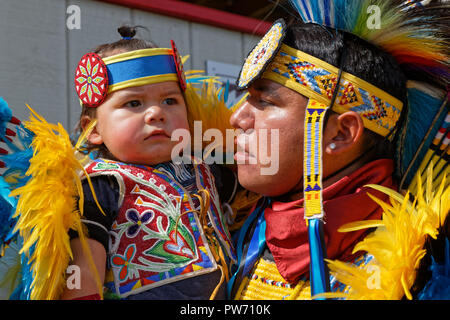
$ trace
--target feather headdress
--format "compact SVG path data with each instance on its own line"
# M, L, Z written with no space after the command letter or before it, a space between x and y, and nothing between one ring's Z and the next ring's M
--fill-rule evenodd
M450 76L448 52L449 44L448 37L449 31L448 18L450 5L435 1L365 0L291 0L292 4L298 12L305 23L314 23L353 34L368 42L377 46L393 56L408 76L417 76L417 72L421 72L431 79L445 86L449 84Z
M21 260L25 258L19 254L21 240L16 233L12 232L17 221L17 218L13 218L16 208L17 202L17 198L10 196L11 191L16 188L24 185L30 179L25 174L29 166L29 161L32 156L32 151L30 145L34 135L24 127L20 120L13 116L13 113L4 99L0 97L0 167L2 171L0 177L0 299L8 299L13 291L19 283L22 283L25 278L26 271L21 265Z
M396 121L397 133L394 142L396 146L396 175L401 178L400 188L410 188L414 194L420 194L420 187L417 180L411 181L417 170L422 174L435 163L435 167L431 174L436 181L444 181L442 187L446 187L445 179L441 179L449 172L448 134L445 118L449 111L448 103L445 92L438 89L448 89L450 83L449 35L448 18L450 5L439 1L385 0L290 0L292 5L305 23L313 23L343 32L350 33L379 48L393 57L408 80L408 101L400 116ZM434 87L418 82L412 83L412 80L429 82Z
M401 120L398 124L399 130L396 141L396 174L401 180L400 189L415 188L413 178L420 166L422 174L433 156L435 168L432 174L442 177L442 172L448 170L449 154L445 141L448 134L445 118L449 111L447 95L450 83L449 34L450 4L435 0L420 1L416 0L362 0L358 1L348 0L291 0L291 3L305 23L314 23L353 34L390 54L396 61L408 79L408 105ZM435 136L440 134L444 137L436 143Z

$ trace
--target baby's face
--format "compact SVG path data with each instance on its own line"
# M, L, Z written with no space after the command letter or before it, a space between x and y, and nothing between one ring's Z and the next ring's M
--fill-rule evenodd
M103 104L98 107L96 129L89 139L91 143L98 144L104 143L112 155L117 159L122 162L146 165L153 165L171 160L172 149L179 141L171 141L171 134L176 129L189 129L186 106L182 92L176 82L164 82L123 89L109 94Z

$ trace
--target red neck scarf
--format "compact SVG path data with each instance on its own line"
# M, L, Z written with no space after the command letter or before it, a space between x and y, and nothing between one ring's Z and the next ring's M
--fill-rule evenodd
M376 220L381 219L382 209L372 200L367 196L367 192L384 201L388 201L388 196L364 186L368 184L378 184L392 189L396 189L392 176L393 170L393 164L392 160L383 159L372 162L368 164L325 189L323 193L325 217L324 233L328 259L338 259L342 261L348 261L355 257L352 253L353 247L364 238L367 232L366 230L342 233L336 231L343 225L351 222L365 220ZM303 199L286 203L273 201L272 206L265 209L266 231L266 242L275 260L278 269L283 278L291 283L296 283L300 277L305 276L309 270L309 249L307 229L304 218Z

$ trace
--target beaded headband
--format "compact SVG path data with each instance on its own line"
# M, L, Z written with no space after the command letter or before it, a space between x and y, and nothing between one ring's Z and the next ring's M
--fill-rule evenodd
M172 45L172 49L164 48L156 48L144 49L127 52L104 58L94 53L87 53L81 59L76 69L75 80L75 85L76 91L81 101L85 106L92 107L98 107L104 100L109 93L126 88L169 81L178 81L183 92L186 88L186 80L180 56L173 41L171 41Z
M322 219L324 215L322 200L322 144L323 128L326 112L330 109L340 114L350 111L355 111L361 116L365 127L374 132L385 137L389 136L393 131L402 111L403 103L391 95L363 80L304 52L292 48L282 43L285 36L285 22L281 19L276 21L270 29L248 56L242 68L237 84L240 89L248 88L254 81L260 78L269 79L293 90L309 98L308 104L306 108L304 124L304 180L305 218L309 220L316 219Z
M279 83L308 97L329 106L336 86L339 69L317 58L283 44L276 57L261 77ZM342 72L339 90L334 104L330 109L340 114L350 111L355 111L360 115L366 128L382 136L386 137L393 131L401 113L403 105L401 101L367 82L346 72Z
M250 54L242 68L241 75L238 81L239 89L246 89L255 79L264 78L271 80L302 94L311 99L329 106L337 83L339 69L315 57L281 43L284 31L282 23L276 22L260 42ZM366 128L385 137L393 131L402 111L403 103L399 100L382 90L359 78L343 71L339 89L334 105L330 108L335 112L341 114L351 110L360 114Z

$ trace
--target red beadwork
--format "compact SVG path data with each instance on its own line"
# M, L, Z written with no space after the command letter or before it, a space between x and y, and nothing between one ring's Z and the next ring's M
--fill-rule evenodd
M94 53L87 53L81 58L76 70L75 77L75 86L77 94L84 105L90 107L97 107L105 100L108 90L108 77L107 68L100 56Z
M181 57L176 47L175 42L171 39L171 44L173 52L174 59L176 67L178 79L179 81L181 90L184 91L186 90L186 79L182 62Z

